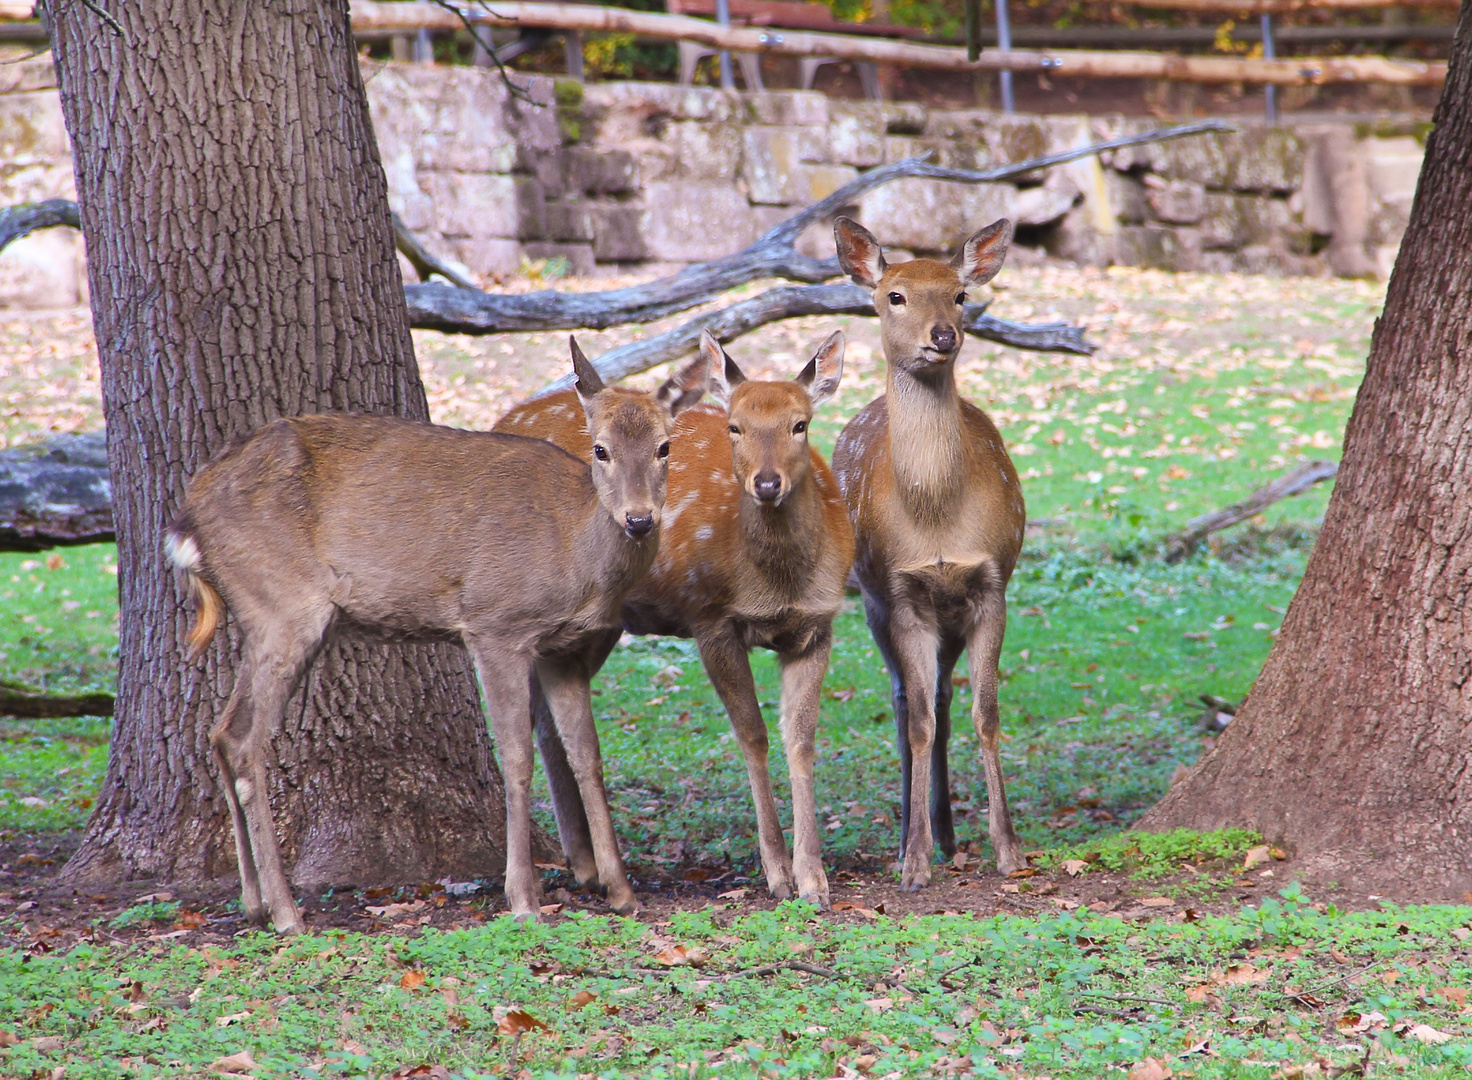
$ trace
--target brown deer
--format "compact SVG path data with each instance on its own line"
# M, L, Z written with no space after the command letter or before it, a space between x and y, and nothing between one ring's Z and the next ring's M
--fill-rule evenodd
M240 626L242 658L234 691L210 737L232 817L247 916L289 934L305 928L284 872L267 794L264 750L286 703L329 634L340 624L393 639L445 638L462 640L475 658L504 772L507 806L506 896L513 916L537 918L540 887L530 848L529 790L532 768L531 686L534 674L550 703L587 814L597 871L614 909L627 914L639 906L624 872L603 787L599 745L591 713L588 656L619 635L619 613L625 591L648 570L659 544L674 412L705 384L706 372L692 365L666 398L603 387L594 368L572 342L577 397L589 431L592 465L539 441L369 416L321 415L277 420L234 444L195 477L167 539L170 557L187 575L199 612L190 640L196 654L209 642L227 607Z
M751 382L708 332L700 342L712 370L712 393L727 409L704 406L683 412L674 425L663 540L648 577L627 596L623 611L628 631L694 637L707 673L725 706L744 755L757 816L761 859L771 895L782 899L795 895L827 907L830 893L822 863L813 784L814 749L821 690L832 642L831 623L839 608L853 556L853 540L842 495L824 460L808 443L807 430L816 406L835 394L842 373L843 335L830 335L795 380ZM790 858L779 822L768 765L768 738L747 654L758 645L776 650L781 667L781 732L788 762L793 802L793 851ZM566 448L586 447L587 438L563 393L520 405L497 423L495 430L538 435ZM577 822L576 788L557 783L548 770L568 853L580 846L563 821Z
M988 282L1001 267L1012 235L1011 223L1003 219L970 236L950 264L924 258L889 266L875 237L856 222L840 216L834 226L841 268L873 293L887 365L886 394L867 405L845 427L835 446L834 464L855 530L857 573L871 630L890 674L902 775L901 828L902 889L913 890L929 883L934 840L948 858L955 853L947 758L953 669L963 649L969 654L974 723L980 742L989 800L989 834L1003 874L1027 865L1008 811L999 752L998 663L1006 625L1005 589L1022 546L1026 513L1017 475L993 421L958 394L953 367L963 341L962 316L966 288Z

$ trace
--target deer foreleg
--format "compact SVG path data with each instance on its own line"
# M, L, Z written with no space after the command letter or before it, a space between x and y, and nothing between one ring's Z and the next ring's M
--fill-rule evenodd
M606 888L610 905L620 914L630 915L638 911L640 905L628 881L615 834L604 785L601 751L592 714L588 671L581 662L543 659L537 661L537 672L577 782L591 835L598 876Z
M893 612L890 629L895 655L908 704L906 739L911 758L911 780L908 796L909 819L904 841L901 888L907 892L929 884L934 849L928 801L931 777L931 753L935 738L934 690L938 672L937 658L939 642L936 629L909 606L899 606Z
M782 707L781 729L788 765L792 797L793 835L793 868L800 897L825 909L830 906L829 888L822 862L821 843L817 825L814 783L815 740L819 717L822 682L828 670L832 631L826 628L806 652L781 655Z
M757 820L759 851L770 895L778 899L791 899L795 889L793 868L779 820L768 765L768 735L765 721L762 716L746 649L727 628L697 631L696 638L704 667L725 708L744 757Z
M988 825L990 839L997 857L999 871L1005 875L1027 866L1027 861L1013 827L1005 791L1000 752L1000 723L998 699L998 666L1006 625L1006 601L1003 587L994 585L987 590L978 604L977 617L968 640L971 686L973 697L973 722L979 739L988 793Z

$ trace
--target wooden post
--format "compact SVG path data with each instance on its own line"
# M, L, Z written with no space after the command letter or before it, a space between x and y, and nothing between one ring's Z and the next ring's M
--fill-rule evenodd
M1261 26L1263 58L1269 60L1276 60L1273 33L1273 19L1270 13L1265 12L1260 16ZM1278 121L1278 113L1276 95L1276 86L1268 83L1265 87L1265 112L1268 123L1276 125Z

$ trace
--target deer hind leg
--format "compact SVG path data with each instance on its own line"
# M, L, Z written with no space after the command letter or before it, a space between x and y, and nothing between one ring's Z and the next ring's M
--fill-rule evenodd
M892 703L896 728L896 744L901 770L900 819L899 826L900 840L899 855L902 862L905 858L909 833L913 761L909 737L909 702L898 653L892 636L891 611L888 601L865 590L863 594L867 622L891 679Z
M950 859L956 852L948 761L948 744L951 733L951 706L954 690L952 679L953 670L965 645L964 638L947 638L942 641L939 656L938 675L935 696L935 735L931 751L931 832L935 843L945 858Z
M768 732L761 711L746 650L730 631L721 629L697 634L697 643L706 672L722 701L744 757L757 820L759 851L770 895L777 899L789 899L796 893L793 867L780 824L768 764Z
M603 780L603 765L598 737L592 714L588 670L581 658L573 659L538 659L537 672L576 778L591 835L598 876L606 888L610 906L620 914L631 915L639 911L640 905L628 881L612 821Z
M579 887L599 888L600 884L589 824L578 784L538 678L534 673L530 685L534 732L548 782L560 839L569 867Z
M241 747L249 732L251 707L248 696L249 670L243 667L237 676L237 682L220 721L212 729L209 736L213 754L222 778L222 790L230 813L242 888L242 904L248 921L253 925L265 927L267 919L257 867L251 850L249 828L237 791L236 776L227 747Z
M909 818L902 863L901 888L907 892L929 884L934 850L928 801L931 784L931 754L935 739L934 689L937 680L939 639L935 628L912 607L906 605L895 608L891 622L891 636L908 703L907 742L911 758L911 782L908 801Z
M989 834L1001 873L1008 874L1027 865L1021 844L1014 830L1006 796L1000 754L1000 723L998 699L998 666L1006 625L1006 602L1003 582L994 582L988 586L977 605L975 622L969 636L968 647L973 705L973 721L980 743L988 793Z
M826 628L804 653L781 654L782 700L781 728L788 765L792 797L793 833L793 866L799 897L826 909L830 906L830 892L823 866L820 836L817 826L814 781L815 740L819 717L822 683L828 669L831 646L831 630Z
M511 915L516 919L535 921L539 918L541 889L531 852L530 790L533 765L533 742L530 685L534 670L531 657L506 647L492 639L467 636L466 641L474 657L486 701L504 781L506 801L506 865L504 889Z

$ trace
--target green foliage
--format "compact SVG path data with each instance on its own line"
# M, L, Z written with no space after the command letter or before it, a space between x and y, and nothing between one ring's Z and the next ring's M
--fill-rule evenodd
M1091 843L1070 845L1051 850L1043 858L1042 865L1056 867L1069 860L1082 861L1090 866L1111 871L1124 871L1143 879L1161 878L1188 866L1220 866L1240 860L1247 850L1262 843L1260 835L1249 830L1234 828L1204 833L1183 829L1162 833L1132 832L1101 837Z
M109 924L114 929L131 929L155 923L171 923L178 915L181 906L178 901L150 901L131 906L112 919Z

